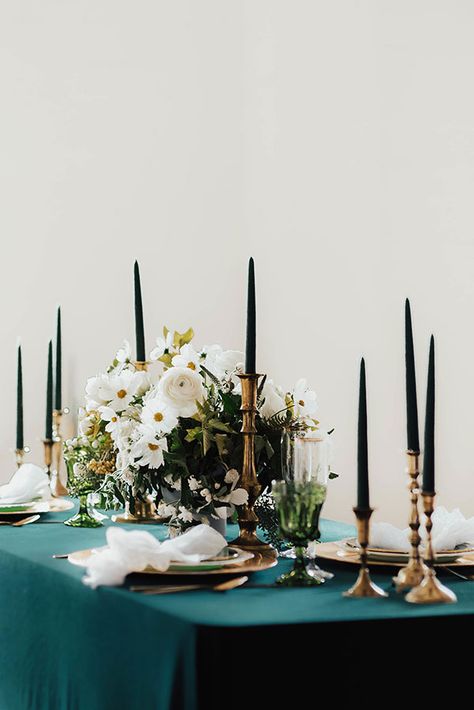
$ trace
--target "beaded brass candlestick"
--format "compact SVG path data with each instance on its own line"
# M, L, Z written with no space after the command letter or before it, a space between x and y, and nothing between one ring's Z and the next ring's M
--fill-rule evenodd
M389 595L371 580L367 563L367 548L369 539L370 519L374 509L355 507L353 509L357 520L358 540L360 548L360 569L358 577L355 583L350 589L343 593L343 596L352 598L371 597L383 598Z
M61 422L62 414L68 412L68 409L60 410L55 409L53 412L53 449L52 454L53 458L51 474L51 492L54 497L68 496L68 491L61 480L61 466L63 458L63 441L61 431Z
M420 584L412 589L405 597L407 602L420 604L443 603L452 603L457 602L457 597L452 591L440 582L436 575L434 568L435 556L432 544L432 516L434 509L434 503L435 493L423 493L422 494L426 521L425 525L427 534L425 560L425 571L424 576Z
M243 416L243 422L241 432L243 436L243 456L242 469L239 484L248 494L248 502L239 508L238 518L239 530L239 535L231 544L242 548L260 551L274 551L270 545L261 541L256 534L256 530L258 523L258 518L254 510L254 505L261 491L261 487L258 481L256 472L254 439L256 432L255 420L257 409L257 395L259 374L247 374L243 373L238 375L241 381L242 395L242 402L241 409Z
M26 446L20 449L15 449L15 457L17 468L19 468L24 462L24 457L27 452L28 454L30 450L28 446Z
M118 523L163 523L163 518L157 515L154 503L151 501L136 501L134 506L135 510L134 513L131 513L129 504L127 502L124 514L114 515L112 517L112 521ZM144 361L135 361L134 366L137 371L148 371L148 362Z
M44 451L44 455L45 471L48 475L51 482L51 469L52 463L53 447L54 443L52 439L43 439Z
M419 492L418 485L419 465L419 452L409 450L407 452L408 464L407 471L410 478L409 485L411 504L411 512L409 526L411 531L410 536L411 550L408 564L399 571L397 576L393 578L397 591L403 591L414 587L420 584L424 577L426 569L419 552L419 547L421 540L419 532L420 522L418 508L418 498Z

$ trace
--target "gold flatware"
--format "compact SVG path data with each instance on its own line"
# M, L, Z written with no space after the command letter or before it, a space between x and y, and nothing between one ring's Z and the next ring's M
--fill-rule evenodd
M142 593L146 595L151 595L171 593L199 590L205 589L220 592L224 592L236 588L245 584L248 580L248 576L243 576L215 585L205 585L201 584L189 585L157 585L153 586L149 585L141 585L131 586L129 590Z
M0 520L0 525L6 525L15 527L19 527L37 521L40 517L39 513L13 522Z

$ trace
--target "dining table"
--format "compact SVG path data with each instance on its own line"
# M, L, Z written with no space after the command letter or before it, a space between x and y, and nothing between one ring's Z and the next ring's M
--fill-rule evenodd
M474 615L474 583L443 572L458 598L458 604L411 605L392 586L393 569L377 567L371 575L390 595L385 599L346 599L342 594L356 579L357 566L324 560L322 566L334 572L334 578L315 588L285 588L272 586L278 576L292 566L292 560L280 558L276 566L251 574L248 584L220 594L210 589L148 596L129 587L163 581L162 577L139 574L130 575L123 586L91 588L83 584L84 569L57 555L104 546L106 529L114 523L108 518L103 527L91 529L66 527L62 523L69 513L45 513L38 521L22 527L0 526L0 710L67 710L188 709L282 707L284 694L296 699L307 692L317 700L322 691L335 699L352 698L355 703L360 692L379 693L373 679L385 680L384 705L392 693L427 682L433 687L442 680L462 685L468 682L462 666L468 655L459 645L461 639L469 641ZM353 525L325 519L321 523L321 541L338 540L354 534ZM129 524L123 528L146 530L164 540L167 534L165 525ZM228 525L228 540L236 536L236 525Z

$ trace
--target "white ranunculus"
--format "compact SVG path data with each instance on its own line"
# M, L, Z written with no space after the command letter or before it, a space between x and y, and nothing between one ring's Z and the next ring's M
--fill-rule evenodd
M163 374L158 387L159 396L177 411L179 417L191 417L196 413L197 409L196 402L202 402L205 396L205 392L201 376L195 371L186 367L171 367Z
M109 378L105 373L94 377L89 378L86 385L86 406L87 410L97 409L101 406L108 404L108 400L103 397L103 388L109 383Z
M271 379L267 379L264 385L261 397L264 401L260 408L261 417L268 419L278 412L280 412L286 408L286 404L284 394L281 388L277 387Z

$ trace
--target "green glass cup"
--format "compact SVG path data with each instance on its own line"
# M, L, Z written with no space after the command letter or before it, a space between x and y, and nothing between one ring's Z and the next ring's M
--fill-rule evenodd
M295 558L293 569L289 572L282 575L277 579L277 584L285 586L317 586L325 580L314 578L306 571L305 556L306 545L317 537L321 510L326 497L326 486L315 480L303 481L294 481L274 481L272 489L276 507L280 529L283 536L294 546Z
M103 477L99 476L87 471L85 467L72 461L67 461L68 489L71 495L79 499L79 510L74 516L64 522L65 525L73 527L95 528L103 526L101 520L97 517L97 513L90 503L89 498L90 494L95 493L99 488L103 481Z

